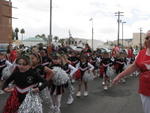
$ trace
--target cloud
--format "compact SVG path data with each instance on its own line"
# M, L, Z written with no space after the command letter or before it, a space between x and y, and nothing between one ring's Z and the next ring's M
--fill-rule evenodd
M116 40L117 38L117 18L114 13L118 11L122 11L124 16L121 17L121 20L128 22L124 25L124 37L127 38L132 38L132 33L135 32L139 32L139 28L143 26L143 32L144 32L149 29L150 21L149 17L150 15L149 4L148 0L113 0L58 0L53 0L53 21L52 19L53 25L53 35L56 35L60 37L67 37L69 29L70 29L74 37L89 38L90 40L91 36L91 28L92 26L90 21L88 20L92 17L93 18L94 26L94 38L97 39L104 41L111 40ZM47 36L49 33L49 7L50 1L48 0L39 1L35 0L14 0L12 5L18 7L18 9L13 9L13 15L14 17L18 17L20 19L14 20L13 21L13 28L17 27L21 29L21 28L25 28L26 32L26 37L29 37L45 33ZM121 38L121 34L120 32L120 36Z

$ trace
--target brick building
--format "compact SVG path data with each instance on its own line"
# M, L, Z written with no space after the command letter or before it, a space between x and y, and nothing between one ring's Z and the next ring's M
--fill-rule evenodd
M12 17L11 19L12 15L12 3L9 1L4 0L0 0L0 44L7 43L7 44L12 42Z

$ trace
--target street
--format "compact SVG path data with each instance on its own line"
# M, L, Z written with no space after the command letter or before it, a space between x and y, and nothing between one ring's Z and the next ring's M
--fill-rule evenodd
M87 97L82 96L79 98L75 97L75 94L74 97L75 102L71 105L67 105L66 102L67 93L65 96L63 96L61 111L62 109L62 113L143 113L142 106L139 94L137 93L138 85L138 78L133 77L129 77L131 78L128 78L126 83L125 84L121 83L118 85L113 87L107 91L104 91L102 88L101 81L100 79L96 79L90 82L89 83L89 96ZM0 105L1 103L0 109L0 113L2 113L2 109L5 103L6 97L7 97L5 93L4 95L0 95ZM43 113L47 113L45 108L45 112ZM76 84L75 85L76 87Z

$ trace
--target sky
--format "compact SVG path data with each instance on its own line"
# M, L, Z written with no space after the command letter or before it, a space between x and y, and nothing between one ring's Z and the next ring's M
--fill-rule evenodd
M123 16L120 17L122 21L126 22L127 23L123 24L124 38L129 39L130 37L131 39L134 32L140 32L140 27L141 27L143 31L141 32L145 32L150 29L150 18L149 1L147 0L53 0L52 23L52 34L53 36L57 36L60 38L65 38L69 37L69 29L73 37L77 37L80 38L91 39L92 35L92 21L89 19L93 18L94 39L104 41L110 41L117 40L117 33L118 29L117 20L117 16L115 16L115 12L121 11ZM44 34L48 35L49 33L49 23L50 15L49 17L50 11L50 0L12 0L12 3L14 7L18 7L13 9L13 17L19 18L17 19L13 19L13 28L14 30L17 26L19 29L24 28L25 30L25 38L37 36L35 35L40 34ZM122 23L120 26L120 38L122 38Z

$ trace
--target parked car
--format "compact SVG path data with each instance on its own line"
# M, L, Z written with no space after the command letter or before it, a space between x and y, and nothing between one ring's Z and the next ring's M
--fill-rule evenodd
M83 49L83 47L75 46L70 46L73 50L78 51L82 51Z

